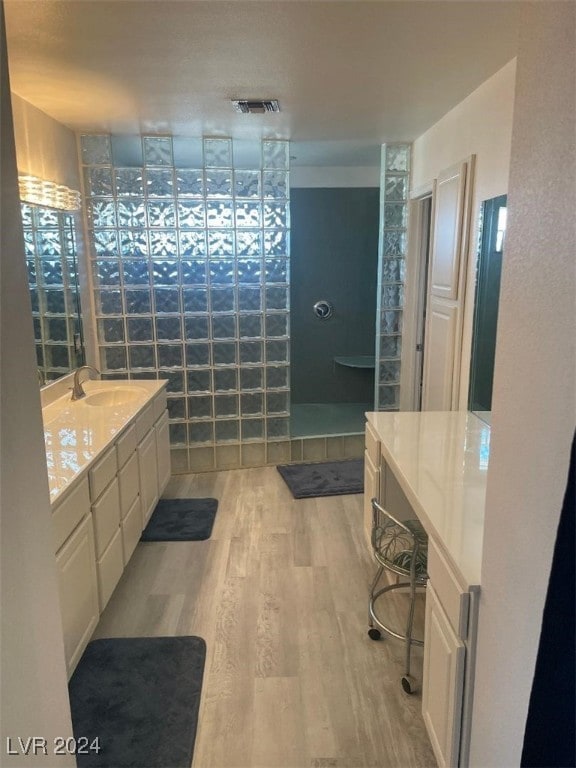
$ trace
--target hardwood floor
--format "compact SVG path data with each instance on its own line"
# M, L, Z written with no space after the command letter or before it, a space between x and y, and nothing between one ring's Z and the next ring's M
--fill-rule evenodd
M211 496L220 500L211 540L203 542L140 543L99 623L94 637L200 635L207 641L207 656L193 768L404 768L436 765L422 720L420 695L407 696L402 690L403 644L397 641L372 642L367 635L367 593L374 569L362 532L362 495L294 500L274 467L172 477L164 497ZM421 648L413 655L415 676L421 678Z

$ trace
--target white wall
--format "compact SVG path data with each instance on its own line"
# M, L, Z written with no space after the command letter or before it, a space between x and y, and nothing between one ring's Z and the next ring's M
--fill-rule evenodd
M354 187L359 188L380 187L380 166L375 166L292 166L290 173L290 187L295 188L349 188Z
M494 386L491 457L488 477L479 636L473 719L471 761L473 766L501 768L519 765L555 536L566 483L571 441L576 421L576 257L575 199L576 191L575 132L575 5L571 3L538 2L524 4L518 62L509 192L509 225L503 269Z
M515 77L516 73L516 60L512 60L474 91L413 143L411 183L413 190L430 183L441 171L474 153L477 155L476 180L476 194L478 202L507 192L508 185Z
M1 669L0 714L1 727L0 762L1 766L75 765L74 758L54 757L52 742L54 737L72 735L54 552L52 545L51 514L29 295L25 266L6 57L6 45L1 4L2 23L0 47L1 102L1 189L0 268L1 272L0 339L1 436L0 443L1 490L0 500L1 550L0 558L1 588ZM49 756L8 756L6 737L40 736L50 740Z
M30 174L49 181L54 181L80 191L80 185L75 134L71 130L54 120L43 112L13 93L12 98L12 106L18 170L20 174Z
M473 218L469 241L467 274L464 309L459 408L467 409L475 284L476 251L478 218L481 202L507 192L510 158L516 64L514 59L491 77L413 143L411 185L413 193L423 188L429 188L441 171L465 159L472 154L476 155L474 191L472 202Z

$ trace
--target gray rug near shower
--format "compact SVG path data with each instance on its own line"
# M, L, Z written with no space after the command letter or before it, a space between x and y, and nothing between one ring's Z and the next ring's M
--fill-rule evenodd
M186 499L163 499L159 501L141 537L141 541L197 541L204 540L210 537L218 505L218 500L211 498L188 498Z
M363 477L364 471L364 459L349 459L339 461L285 465L280 465L276 467L296 499L305 498L363 493L364 485Z
M205 641L197 636L184 637L122 638L96 640L89 643L69 683L69 689L74 735L77 741L84 736L87 740L86 750L76 755L78 768L189 768L192 761L196 733L206 649ZM100 752L89 748L97 737Z

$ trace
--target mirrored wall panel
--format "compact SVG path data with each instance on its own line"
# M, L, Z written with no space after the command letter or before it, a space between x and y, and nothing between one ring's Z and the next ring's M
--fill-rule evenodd
M503 195L484 202L482 206L477 272L470 378L469 401L469 409L485 418L491 409L500 286L507 216L507 197Z
M39 382L43 384L65 375L84 362L80 300L78 284L76 240L74 218L71 213L44 206L22 203L21 207L26 261L31 297Z

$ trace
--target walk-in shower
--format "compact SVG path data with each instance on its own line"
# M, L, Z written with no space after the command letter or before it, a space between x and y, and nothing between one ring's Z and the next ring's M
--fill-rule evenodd
M375 332L376 324L379 203L379 188L292 188L291 196L292 247L291 252L291 437L296 438L361 434L364 430L364 413L374 407Z
M406 144L384 153L382 184L378 186L314 188L290 184L290 150L288 141L240 142L230 138L82 135L80 145L88 252L85 274L92 299L94 360L106 378L167 378L173 472L229 469L361 453L365 410L397 407L403 270L406 242L406 208L409 148Z

